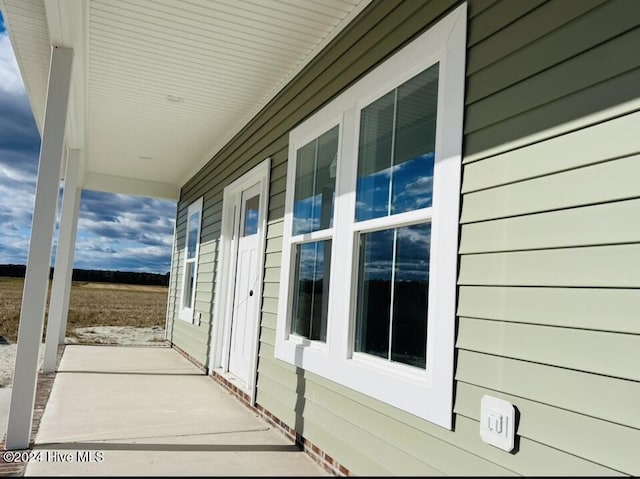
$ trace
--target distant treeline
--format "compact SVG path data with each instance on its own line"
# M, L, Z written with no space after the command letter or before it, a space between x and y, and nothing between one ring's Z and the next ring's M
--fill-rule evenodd
M94 270L73 269L72 281L99 282L117 283L124 284L155 285L168 286L169 282L169 273L161 274L138 272ZM0 276L11 277L19 277L24 278L26 270L26 265L5 264L0 266ZM49 278L52 279L53 275L53 267L51 267Z

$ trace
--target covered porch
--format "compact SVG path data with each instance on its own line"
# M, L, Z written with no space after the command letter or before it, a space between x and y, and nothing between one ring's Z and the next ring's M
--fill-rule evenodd
M72 345L65 348L27 465L24 475L184 475L237 475L248 476L323 475L327 474L313 460L281 433L257 416L209 377L205 375L175 350L167 347L125 347Z
M367 7L371 0L309 0L289 4L273 0L259 4L248 2L150 2L146 0L77 2L65 0L0 0L0 5L42 141L18 341L17 355L5 446L9 451L29 448L38 368L38 348L42 338L50 263L60 186L64 182L54 274L47 326L43 372L54 372L57 347L64 342L77 231L80 192L88 190L179 200L182 186L206 165L263 108ZM174 237L174 256L184 248L184 238ZM108 375L125 376L110 369L108 374L99 373L100 385ZM73 374L74 381L89 380L91 374ZM187 210L177 210L176 222L184 221ZM62 371L57 381L65 384L67 372ZM178 279L173 279L174 290L182 287ZM81 370L92 372L90 360ZM212 398L201 397L203 404L211 404ZM67 399L74 408L74 397L71 393ZM171 381L172 390L180 389Z

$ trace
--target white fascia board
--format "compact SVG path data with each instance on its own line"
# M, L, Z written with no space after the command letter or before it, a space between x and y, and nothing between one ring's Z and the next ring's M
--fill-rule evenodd
M371 0L361 0L344 18L316 47L307 57L292 69L292 70L282 82L274 88L272 92L260 101L258 101L253 109L218 143L192 168L179 184L182 187L202 169L216 155L243 129L247 126L252 119L288 85L295 77L299 73L341 32L373 1Z
M83 189L93 190L106 192L149 197L167 199L175 201L179 200L180 189L177 185L151 181L140 179L88 172L83 185Z

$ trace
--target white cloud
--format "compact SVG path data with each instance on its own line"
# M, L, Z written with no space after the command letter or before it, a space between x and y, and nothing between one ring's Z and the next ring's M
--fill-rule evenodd
M426 225L420 225L418 226L398 228L398 234L399 238L408 242L412 246L412 250L422 251L417 248L422 248L426 250L429 248L431 239L431 232L430 227L426 229Z
M0 198L11 198L11 201L7 201L0 204L0 221L3 225L2 232L4 236L8 225L13 225L17 227L31 228L31 216L33 209L35 196L33 192L20 189L19 186L5 185L0 180Z
M35 183L35 179L33 175L24 172L5 164L0 163L0 176L3 180L3 182L7 180L11 182L31 183Z
M82 197L75 265L78 268L165 272L169 269L173 239L173 226L175 215L175 202L84 191ZM8 35L0 32L0 197L5 199L0 205L0 263L11 263L24 264L27 260L38 165L39 135L34 123L19 70Z
M14 53L8 35L5 33L0 34L0 91L16 95L20 95L24 94L25 89Z

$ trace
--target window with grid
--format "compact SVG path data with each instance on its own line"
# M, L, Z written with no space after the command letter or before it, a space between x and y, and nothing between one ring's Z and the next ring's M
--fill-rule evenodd
M200 199L190 205L188 209L184 256L183 278L182 283L181 306L179 317L186 321L193 322L194 314L194 306L196 289L197 267L199 248L202 211L202 199Z
M466 21L466 5L462 5L291 131L284 222L279 307L275 346L276 357L445 427L451 426L458 231L462 139Z

